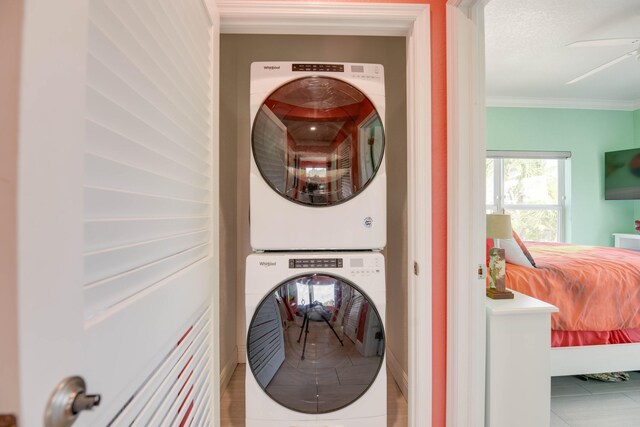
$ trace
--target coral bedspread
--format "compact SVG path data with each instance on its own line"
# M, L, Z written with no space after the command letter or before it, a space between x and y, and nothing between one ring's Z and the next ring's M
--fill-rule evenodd
M558 243L525 242L535 261L537 268L529 268L511 264L506 264L507 287L552 304L559 308L559 312L552 315L552 329L559 332L561 339L554 337L554 346L563 345L595 344L600 342L581 342L580 335L574 331L588 331L606 342L636 342L640 336L640 252L616 248L574 245ZM615 338L611 341L605 336Z

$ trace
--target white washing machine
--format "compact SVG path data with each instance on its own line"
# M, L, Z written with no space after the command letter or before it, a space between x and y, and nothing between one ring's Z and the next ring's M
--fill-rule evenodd
M378 64L274 62L256 62L251 65L250 98L251 134L250 199L250 225L251 245L254 250L283 250L382 249L386 243L386 175L384 158L385 136L385 91L383 66Z
M385 362L385 273L383 256L376 252L330 252L308 253L269 253L249 255L247 259L245 296L247 335L247 358L245 387L246 399L246 426L265 427L340 426L359 427L386 427L387 381Z

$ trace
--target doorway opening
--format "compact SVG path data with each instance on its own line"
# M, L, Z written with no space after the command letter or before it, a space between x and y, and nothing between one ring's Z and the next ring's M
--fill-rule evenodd
M389 375L397 385L389 395L400 407L400 416L396 410L391 417L403 417L406 424L406 397L408 393L408 271L407 202L408 192L406 168L407 160L406 37L357 36L234 34L222 34L220 45L220 160L221 240L220 323L225 326L220 331L221 387L226 386L238 364L246 361L244 306L245 259L251 252L249 240L249 176L250 154L249 73L251 63L258 61L294 61L374 63L383 65L386 83L385 158L387 173L387 246L383 252L386 261L387 281L386 324L387 348L386 355ZM234 377L232 387L238 386ZM400 390L404 396L404 409ZM236 369L245 369L243 364ZM238 378L243 374L235 373Z

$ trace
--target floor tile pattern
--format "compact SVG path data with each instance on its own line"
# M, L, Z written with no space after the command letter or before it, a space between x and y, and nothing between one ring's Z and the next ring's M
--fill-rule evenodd
M622 382L605 382L594 380L585 381L576 376L558 377L552 377L551 398L551 427L640 427L640 372L630 372L631 380Z
M223 393L221 400L221 427L245 427L244 385L245 379L245 364L238 364L227 388ZM387 423L388 427L407 427L408 423L407 412L408 408L407 403L399 388L388 372L387 379Z

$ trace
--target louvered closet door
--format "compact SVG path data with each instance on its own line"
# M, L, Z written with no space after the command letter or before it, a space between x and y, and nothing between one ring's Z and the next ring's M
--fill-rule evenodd
M213 336L213 287L216 282L214 216L218 208L212 192L214 171L217 163L213 124L213 71L217 30L202 0L91 0L86 3L69 0L25 7L26 79L22 96L27 105L23 117L23 179L22 278L27 295L21 302L26 323L23 333L25 360L22 368L22 419L27 426L42 425L44 402L59 380L75 374L85 378L89 392L101 394L101 404L93 410L81 413L75 426L213 426L214 391Z

